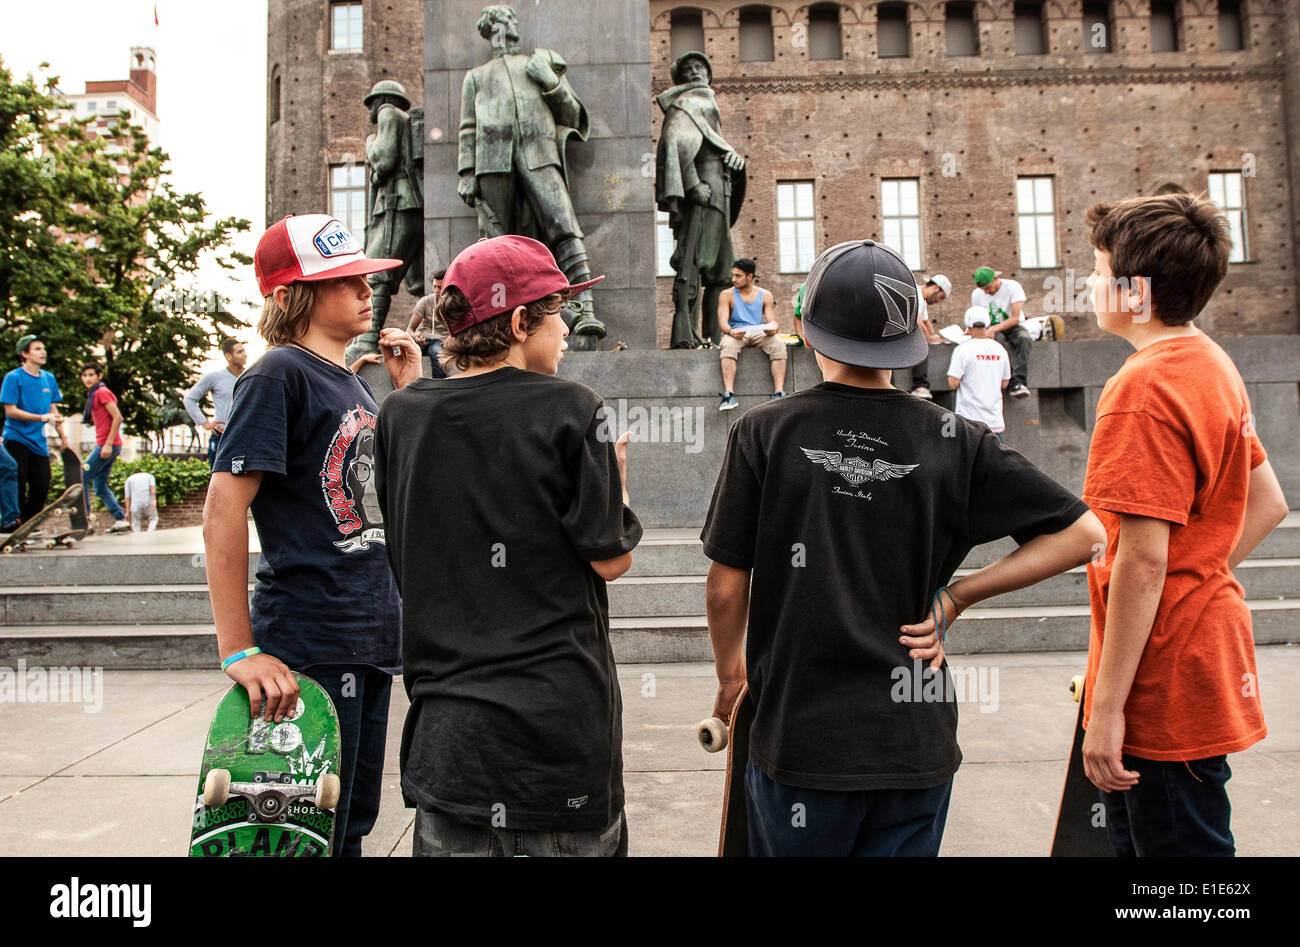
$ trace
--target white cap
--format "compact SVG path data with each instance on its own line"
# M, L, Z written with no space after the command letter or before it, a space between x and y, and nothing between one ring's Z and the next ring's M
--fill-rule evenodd
M945 296L950 296L952 291L952 284L948 277L942 274L936 274L927 278L927 283L934 283L944 292Z
M986 327L990 324L990 313L987 308L976 306L971 306L966 311L964 318L964 322L967 329L978 325Z

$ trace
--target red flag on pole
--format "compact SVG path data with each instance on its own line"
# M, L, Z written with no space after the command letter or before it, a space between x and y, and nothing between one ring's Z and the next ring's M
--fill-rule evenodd
M155 2L154 7L154 12L155 26L160 26L158 16L157 5Z

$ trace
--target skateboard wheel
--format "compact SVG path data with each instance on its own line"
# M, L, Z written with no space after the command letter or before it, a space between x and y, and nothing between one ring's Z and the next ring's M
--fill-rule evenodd
M715 716L701 722L697 727L697 736L702 747L707 751L713 753L718 752L726 748L728 741L728 732L724 722Z
M9 545L5 545L2 547L0 547L0 553L6 554L10 554L14 551L13 546Z
M56 544L54 540L45 540L44 547L48 550L54 548Z
M1073 699L1076 703L1080 701L1084 683L1084 675L1074 675L1071 680L1069 689Z
M206 806L214 808L222 806L227 801L231 779L229 770L220 769L211 769L205 778L203 798Z
M337 806L341 791L341 786L339 778L336 774L326 774L321 776L317 784L314 804L319 809L333 809Z

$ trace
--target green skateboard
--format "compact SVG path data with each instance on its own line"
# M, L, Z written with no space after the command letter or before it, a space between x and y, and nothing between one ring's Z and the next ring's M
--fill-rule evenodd
M331 697L312 679L294 674L301 690L295 712L280 723L250 718L250 703L244 687L235 684L224 696L209 727L194 809L189 855L196 857L265 856L325 856L330 855L340 788L340 734L338 718Z

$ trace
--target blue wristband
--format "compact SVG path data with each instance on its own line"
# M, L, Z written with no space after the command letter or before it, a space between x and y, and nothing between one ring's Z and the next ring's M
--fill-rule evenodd
M249 656L260 654L262 653L260 647L253 647L233 654L221 662L221 670L226 670L229 666L238 661Z

